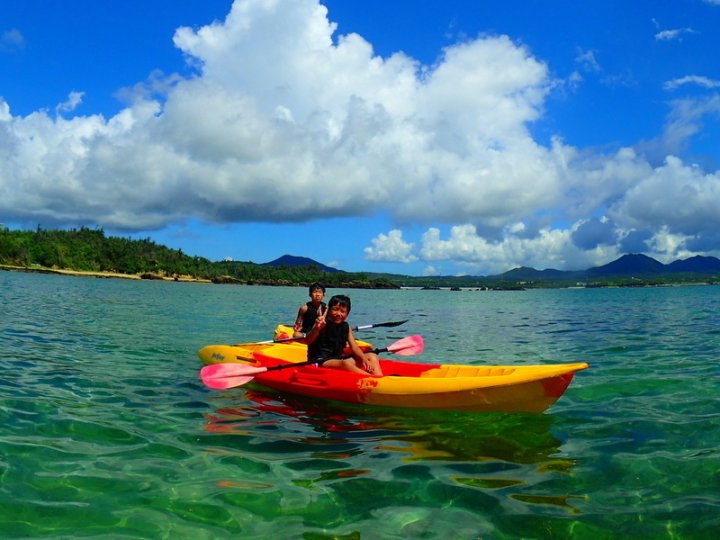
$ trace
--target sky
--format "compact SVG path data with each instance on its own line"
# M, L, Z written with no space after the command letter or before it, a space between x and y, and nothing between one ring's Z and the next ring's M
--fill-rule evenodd
M307 257L342 270L422 275L493 275L521 266L575 270L606 264L626 253L643 253L665 263L698 255L720 257L720 0L483 0L357 0L105 0L0 0L0 223L12 229L100 227L109 235L148 239L207 259L267 262L286 254Z

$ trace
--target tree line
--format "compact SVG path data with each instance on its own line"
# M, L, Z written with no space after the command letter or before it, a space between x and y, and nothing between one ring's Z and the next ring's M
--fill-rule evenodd
M248 262L226 261L211 261L202 257L187 255L178 249L172 249L156 243L149 238L137 240L106 235L103 229L82 228L66 230L49 230L38 227L36 231L23 231L0 228L0 264L28 268L36 267L91 272L104 272L153 277L188 277L222 283L278 285L304 285L318 281L329 287L396 288L388 279L381 277L371 277L364 273L337 272L329 273L314 265L300 266L267 266Z

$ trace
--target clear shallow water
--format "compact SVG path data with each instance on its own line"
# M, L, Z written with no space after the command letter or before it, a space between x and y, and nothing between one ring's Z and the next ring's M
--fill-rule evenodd
M347 291L353 299L353 324L412 318L404 326L365 332L361 336L381 346L412 333L424 336L427 350L418 360L472 363L539 363L588 361L592 368L578 374L564 396L543 415L477 414L399 411L328 403L242 388L226 392L209 391L199 383L197 349L204 345L267 339L276 322L290 321L307 294L300 288L273 288L94 279L0 272L0 538L595 538L715 538L720 530L720 411L718 407L720 344L720 287L503 292L397 291Z

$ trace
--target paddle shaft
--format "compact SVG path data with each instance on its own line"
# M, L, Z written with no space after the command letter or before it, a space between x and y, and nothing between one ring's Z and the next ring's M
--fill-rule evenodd
M403 324L408 321L408 319L400 321L390 321L388 322L363 325L353 327L353 331L365 330L377 327L395 327Z
M380 327L395 327L403 324L408 321L408 319L400 321L390 321L386 322L363 325L352 327L352 332L363 330ZM300 337L290 337L278 339L277 340L258 342L261 343L281 343L300 340L305 338L306 336Z

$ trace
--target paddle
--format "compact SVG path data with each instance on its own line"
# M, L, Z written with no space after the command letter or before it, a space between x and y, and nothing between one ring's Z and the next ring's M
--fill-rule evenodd
M201 369L201 379L206 386L215 389L228 389L243 385L251 381L256 375L270 371L299 367L317 363L317 361L304 361L306 362L290 363L267 367L257 367L236 363L219 363L206 366ZM384 352L389 352L400 355L411 355L420 354L424 348L424 343L421 336L410 336L399 340L385 348L375 349L371 352L378 354Z
M408 321L408 319L400 321L390 321L386 322L363 325L352 327L353 332L363 330L380 327L395 327L403 324ZM281 343L300 340L305 338L303 337L288 337L269 341L263 341L258 343Z
M356 326L351 329L354 331L364 330L379 327L395 327L403 324L408 321L408 319L400 321L394 321L379 323L364 325Z

